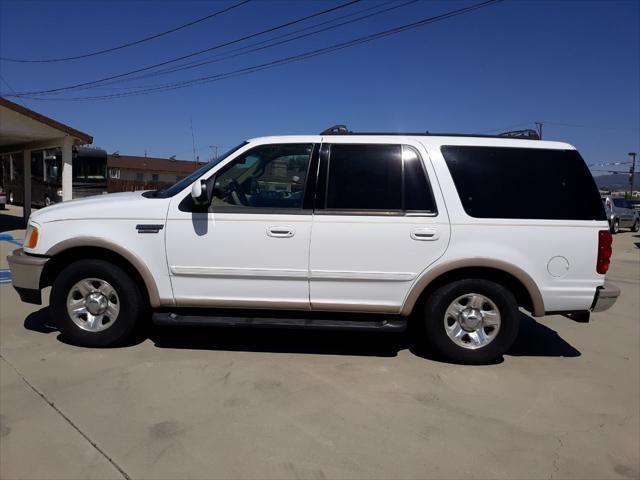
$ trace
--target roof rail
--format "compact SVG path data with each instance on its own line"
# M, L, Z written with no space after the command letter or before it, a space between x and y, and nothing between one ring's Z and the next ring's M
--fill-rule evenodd
M346 125L335 125L321 132L320 135L342 134L346 134L351 133L348 129Z
M524 130L509 131L498 134L498 136L502 137L517 138L524 138L534 140L540 140L539 133L532 129L526 129Z
M335 125L321 132L320 135L358 135L367 136L380 135L415 136L439 136L462 137L498 138L508 138L534 140L540 140L538 133L534 130L530 129L506 132L492 135L482 134L445 133L439 133L426 131L422 132L356 132L349 130L347 126L343 125Z

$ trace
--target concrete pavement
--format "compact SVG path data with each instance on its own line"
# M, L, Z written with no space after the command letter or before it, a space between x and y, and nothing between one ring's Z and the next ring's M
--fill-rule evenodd
M580 324L556 315L535 321L523 314L520 340L500 364L481 367L452 365L434 361L408 349L405 335L293 331L153 328L148 339L127 347L97 350L74 347L61 342L45 308L22 304L10 284L0 284L0 478L465 478L638 478L640 474L640 294L640 235L623 232L614 239L614 258L609 278L623 289L622 297L610 311L593 315L591 324ZM0 240L0 269L13 245ZM12 230L13 238L20 238L21 230Z

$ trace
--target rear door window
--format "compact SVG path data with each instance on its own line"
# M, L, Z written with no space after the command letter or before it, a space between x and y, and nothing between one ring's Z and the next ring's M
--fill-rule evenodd
M431 189L420 156L414 148L405 145L375 144L331 144L327 170L326 202L320 206L329 210L350 212L352 214L374 214L380 213L401 215L405 213L436 213L436 208Z
M326 209L347 210L367 210L400 211L402 207L402 150L400 145L359 145L333 144L331 148L328 176L328 183L326 205Z
M577 151L527 148L466 146L443 146L441 150L450 171L464 209L469 216L480 218L537 219L562 220L605 220L606 216L599 193L591 174Z

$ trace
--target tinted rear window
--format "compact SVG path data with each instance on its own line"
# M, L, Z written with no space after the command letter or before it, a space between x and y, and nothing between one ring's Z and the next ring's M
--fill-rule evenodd
M555 150L501 147L443 146L442 152L450 171L465 211L472 217L485 218L572 220L605 220L606 216L598 190L588 169L578 152L574 150Z

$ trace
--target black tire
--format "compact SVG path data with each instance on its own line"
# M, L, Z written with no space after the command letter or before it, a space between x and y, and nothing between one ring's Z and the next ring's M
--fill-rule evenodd
M464 279L447 284L434 291L425 302L424 313L424 323L427 345L432 351L450 361L463 364L489 364L500 360L505 352L511 347L517 336L519 328L519 312L517 303L513 294L503 286L491 281L480 279ZM497 308L501 318L498 331L494 338L487 345L474 349L470 349L457 345L448 335L445 328L445 312L452 302L458 298L468 294L479 294L491 300Z
M636 220L633 225L631 229L632 232L636 232L640 231L640 220L636 219Z
M53 318L65 341L77 345L92 347L105 347L121 344L132 337L143 316L146 306L144 299L138 287L132 278L120 267L102 260L94 259L85 259L73 263L60 272L53 284L50 300L50 306ZM67 298L74 285L87 278L96 278L108 282L116 292L119 304L119 311L112 325L101 331L92 332L80 328L71 318L67 310Z
M611 232L612 234L616 234L619 233L620 229L619 219L615 219L611 227Z

